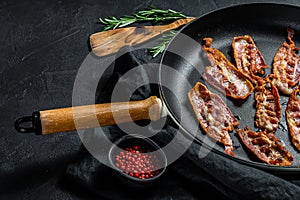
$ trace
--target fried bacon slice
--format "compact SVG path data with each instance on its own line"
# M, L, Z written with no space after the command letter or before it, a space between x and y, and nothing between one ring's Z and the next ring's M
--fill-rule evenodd
M203 38L203 48L206 52L206 54L211 65L211 66L206 67L206 72L202 76L204 79L206 81L221 92L225 93L225 95L231 97L235 99L244 99L248 97L252 92L254 88L250 81L245 78L242 73L238 71L234 65L227 59L223 53L216 49L211 47L212 42L212 38Z
M255 125L263 130L267 130L267 132L270 132L275 133L278 127L279 120L281 116L281 112L280 97L277 88L273 85L269 79L259 79L255 88L256 112L255 117L256 115Z
M292 88L299 82L300 72L300 56L299 56L294 52L300 50L300 48L295 46L295 43L291 40L294 35L294 30L288 27L287 32L287 40L283 42L281 46L278 50L274 58L272 71L273 73L273 82L281 93L288 95L292 94L293 89Z
M239 121L234 117L230 110L225 104L221 98L216 94L212 93L208 90L206 86L199 82L197 82L193 88L188 92L188 97L191 104L193 108L195 114L201 126L208 136L221 143L225 146L225 152L230 155L234 156L232 142L229 132L234 130L234 127L239 125Z
M265 73L264 69L269 67L266 64L264 59L261 53L257 47L254 41L250 35L246 35L242 36L238 36L233 38L232 45L236 66L242 73L245 76L254 84L256 84L258 79L260 78L259 75L264 75Z
M299 93L300 86L297 86L293 91L289 98L286 110L286 118L290 134L292 139L292 142L297 149L300 150L300 101L297 96Z
M245 129L237 129L237 132L243 144L260 160L266 163L279 166L291 166L293 162L293 157L291 153L285 148L278 138L276 138L274 134L265 132L256 132L251 130L247 127L243 128Z

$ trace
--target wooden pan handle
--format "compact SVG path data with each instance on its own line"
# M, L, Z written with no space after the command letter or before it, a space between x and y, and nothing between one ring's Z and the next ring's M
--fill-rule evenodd
M185 19L179 19L172 23L166 25L156 26L132 27L115 29L102 32L95 33L90 36L90 45L94 54L98 56L104 56L118 52L121 47L128 46L132 46L140 44L166 31L175 29L190 22L196 18L187 18Z
M162 107L162 104L160 99L154 96L152 96L144 100L127 102L113 103L98 104L56 109L50 110L46 110L33 113L35 117L32 117L33 131L37 134L42 134L42 135L60 132L65 132L75 130L91 128L102 126L112 125L117 123L121 123L146 119L155 120L160 119ZM20 124L18 124L17 130L21 132ZM21 118L16 121L22 121ZM27 133L24 130L23 133Z

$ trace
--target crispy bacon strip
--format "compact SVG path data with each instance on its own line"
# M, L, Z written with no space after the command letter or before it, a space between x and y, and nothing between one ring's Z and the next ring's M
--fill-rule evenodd
M257 84L257 79L261 78L257 75L264 75L264 68L268 68L263 57L252 38L250 35L243 35L245 36L240 36L234 37L233 42L232 40L232 45L234 56L237 68L241 71L243 75L247 77L253 84Z
M275 133L278 127L279 120L281 116L281 112L280 97L277 88L273 85L269 79L261 79L256 83L258 83L255 88L256 111L256 119L255 123L257 127L261 128L262 130L266 130L269 132Z
M245 78L242 73L238 71L234 65L227 59L223 53L216 49L211 47L212 42L212 38L204 38L203 41L204 42L203 47L211 64L211 66L206 67L206 72L202 76L206 81L217 89L222 92L227 96L229 96L235 99L244 99L248 97L252 92L254 88L250 81Z
M237 132L243 144L260 160L266 163L274 165L283 166L288 166L292 165L293 161L293 157L291 153L285 148L278 138L276 138L274 134L265 132L256 132L251 130L247 127L243 128L245 129L237 129Z
M292 140L292 142L296 148L300 150L300 101L297 96L299 93L300 86L297 86L293 91L289 98L286 110L286 118L289 130Z
M274 58L273 67L273 83L275 84L279 91L287 95L291 94L293 90L292 88L299 82L300 74L300 56L297 56L295 52L296 51L300 50L300 48L295 46L295 43L291 40L294 35L294 30L289 28L287 30L287 40L283 42L281 46L277 52Z
M226 153L234 156L233 150L232 141L229 134L229 131L233 131L235 126L239 126L239 121L235 118L229 109L218 95L210 92L204 84L197 82L195 86L188 93L188 97L191 104L193 108L195 114L201 126L208 136L223 144L224 144Z

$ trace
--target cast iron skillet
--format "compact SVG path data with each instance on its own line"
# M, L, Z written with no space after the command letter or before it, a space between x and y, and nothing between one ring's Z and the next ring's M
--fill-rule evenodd
M121 115L120 119L123 123L131 117L135 120L144 119L158 119L160 115L161 105L167 110L169 115L187 135L195 137L195 141L201 143L213 151L223 156L247 165L285 174L300 173L300 153L291 144L284 116L281 116L280 127L275 134L279 139L283 141L287 149L294 155L294 164L290 167L281 167L268 165L260 162L251 157L238 140L236 133L232 133L236 156L232 157L223 152L224 147L218 144L214 145L201 130L188 100L187 94L197 81L205 82L201 79L201 75L208 63L200 44L203 37L210 37L214 38L213 47L218 48L232 60L231 42L234 36L248 34L252 36L270 68L266 72L270 73L273 58L277 50L286 38L286 31L287 27L293 28L297 34L294 39L299 46L300 20L300 7L278 4L246 4L218 10L200 17L184 27L172 40L163 54L159 71L160 94L161 98L153 97L140 101L113 104L117 106L116 113ZM111 111L111 103L91 105L34 112L32 116L23 117L16 120L16 130L23 133L34 132L38 134L48 134L86 128L92 128L100 125L108 125L116 123ZM254 130L255 103L253 94L244 101L233 101L227 98L206 84L211 91L219 94L234 114L240 117L240 128L247 126ZM281 96L283 114L286 106L287 97ZM23 127L22 123L32 122L32 127ZM150 110L154 107L157 111L150 117ZM131 111L130 116L122 111ZM77 119L81 122L73 124Z
M247 4L221 9L204 15L193 21L181 29L180 33L175 36L167 48L162 58L161 62L162 66L167 65L176 70L185 77L189 84L185 84L180 78L172 76L163 66L160 70L160 86L161 96L172 118L188 135L192 133L196 119L188 100L187 93L197 81L203 82L211 91L219 94L232 111L234 115L238 116L240 123L239 128L243 128L246 126L254 130L258 130L254 125L255 108L254 93L244 101L234 101L225 97L208 84L204 82L201 76L207 63L200 46L203 37L212 37L214 40L213 47L220 50L234 63L231 47L231 43L234 36L243 35L248 34L252 36L265 59L269 67L266 71L268 75L271 71L273 58L276 52L286 38L287 33L286 28L290 27L294 29L296 33L294 40L299 46L300 32L300 8L288 5L259 3L257 4ZM282 115L278 129L275 134L283 142L294 157L294 164L290 167L273 166L259 162L249 154L240 143L237 135L235 131L231 134L234 144L235 158L223 153L224 147L218 144L214 146L213 151L231 159L252 166L283 173L300 172L300 153L292 146L287 127L284 114L288 97L281 95L282 111ZM196 141L202 143L205 138L205 134L198 127L198 133L194 135ZM167 89L161 86L167 83L172 87ZM181 119L183 112L188 119L183 120ZM193 39L186 39L187 36Z

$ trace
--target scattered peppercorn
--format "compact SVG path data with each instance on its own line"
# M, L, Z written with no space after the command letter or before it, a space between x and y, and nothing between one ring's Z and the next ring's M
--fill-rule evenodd
M149 154L139 146L134 146L129 148L125 148L125 150L121 150L116 156L115 161L115 166L121 170L125 173L133 177L135 177L141 179L146 179L151 178L158 174L160 167L159 163L160 164L159 160L156 155Z

